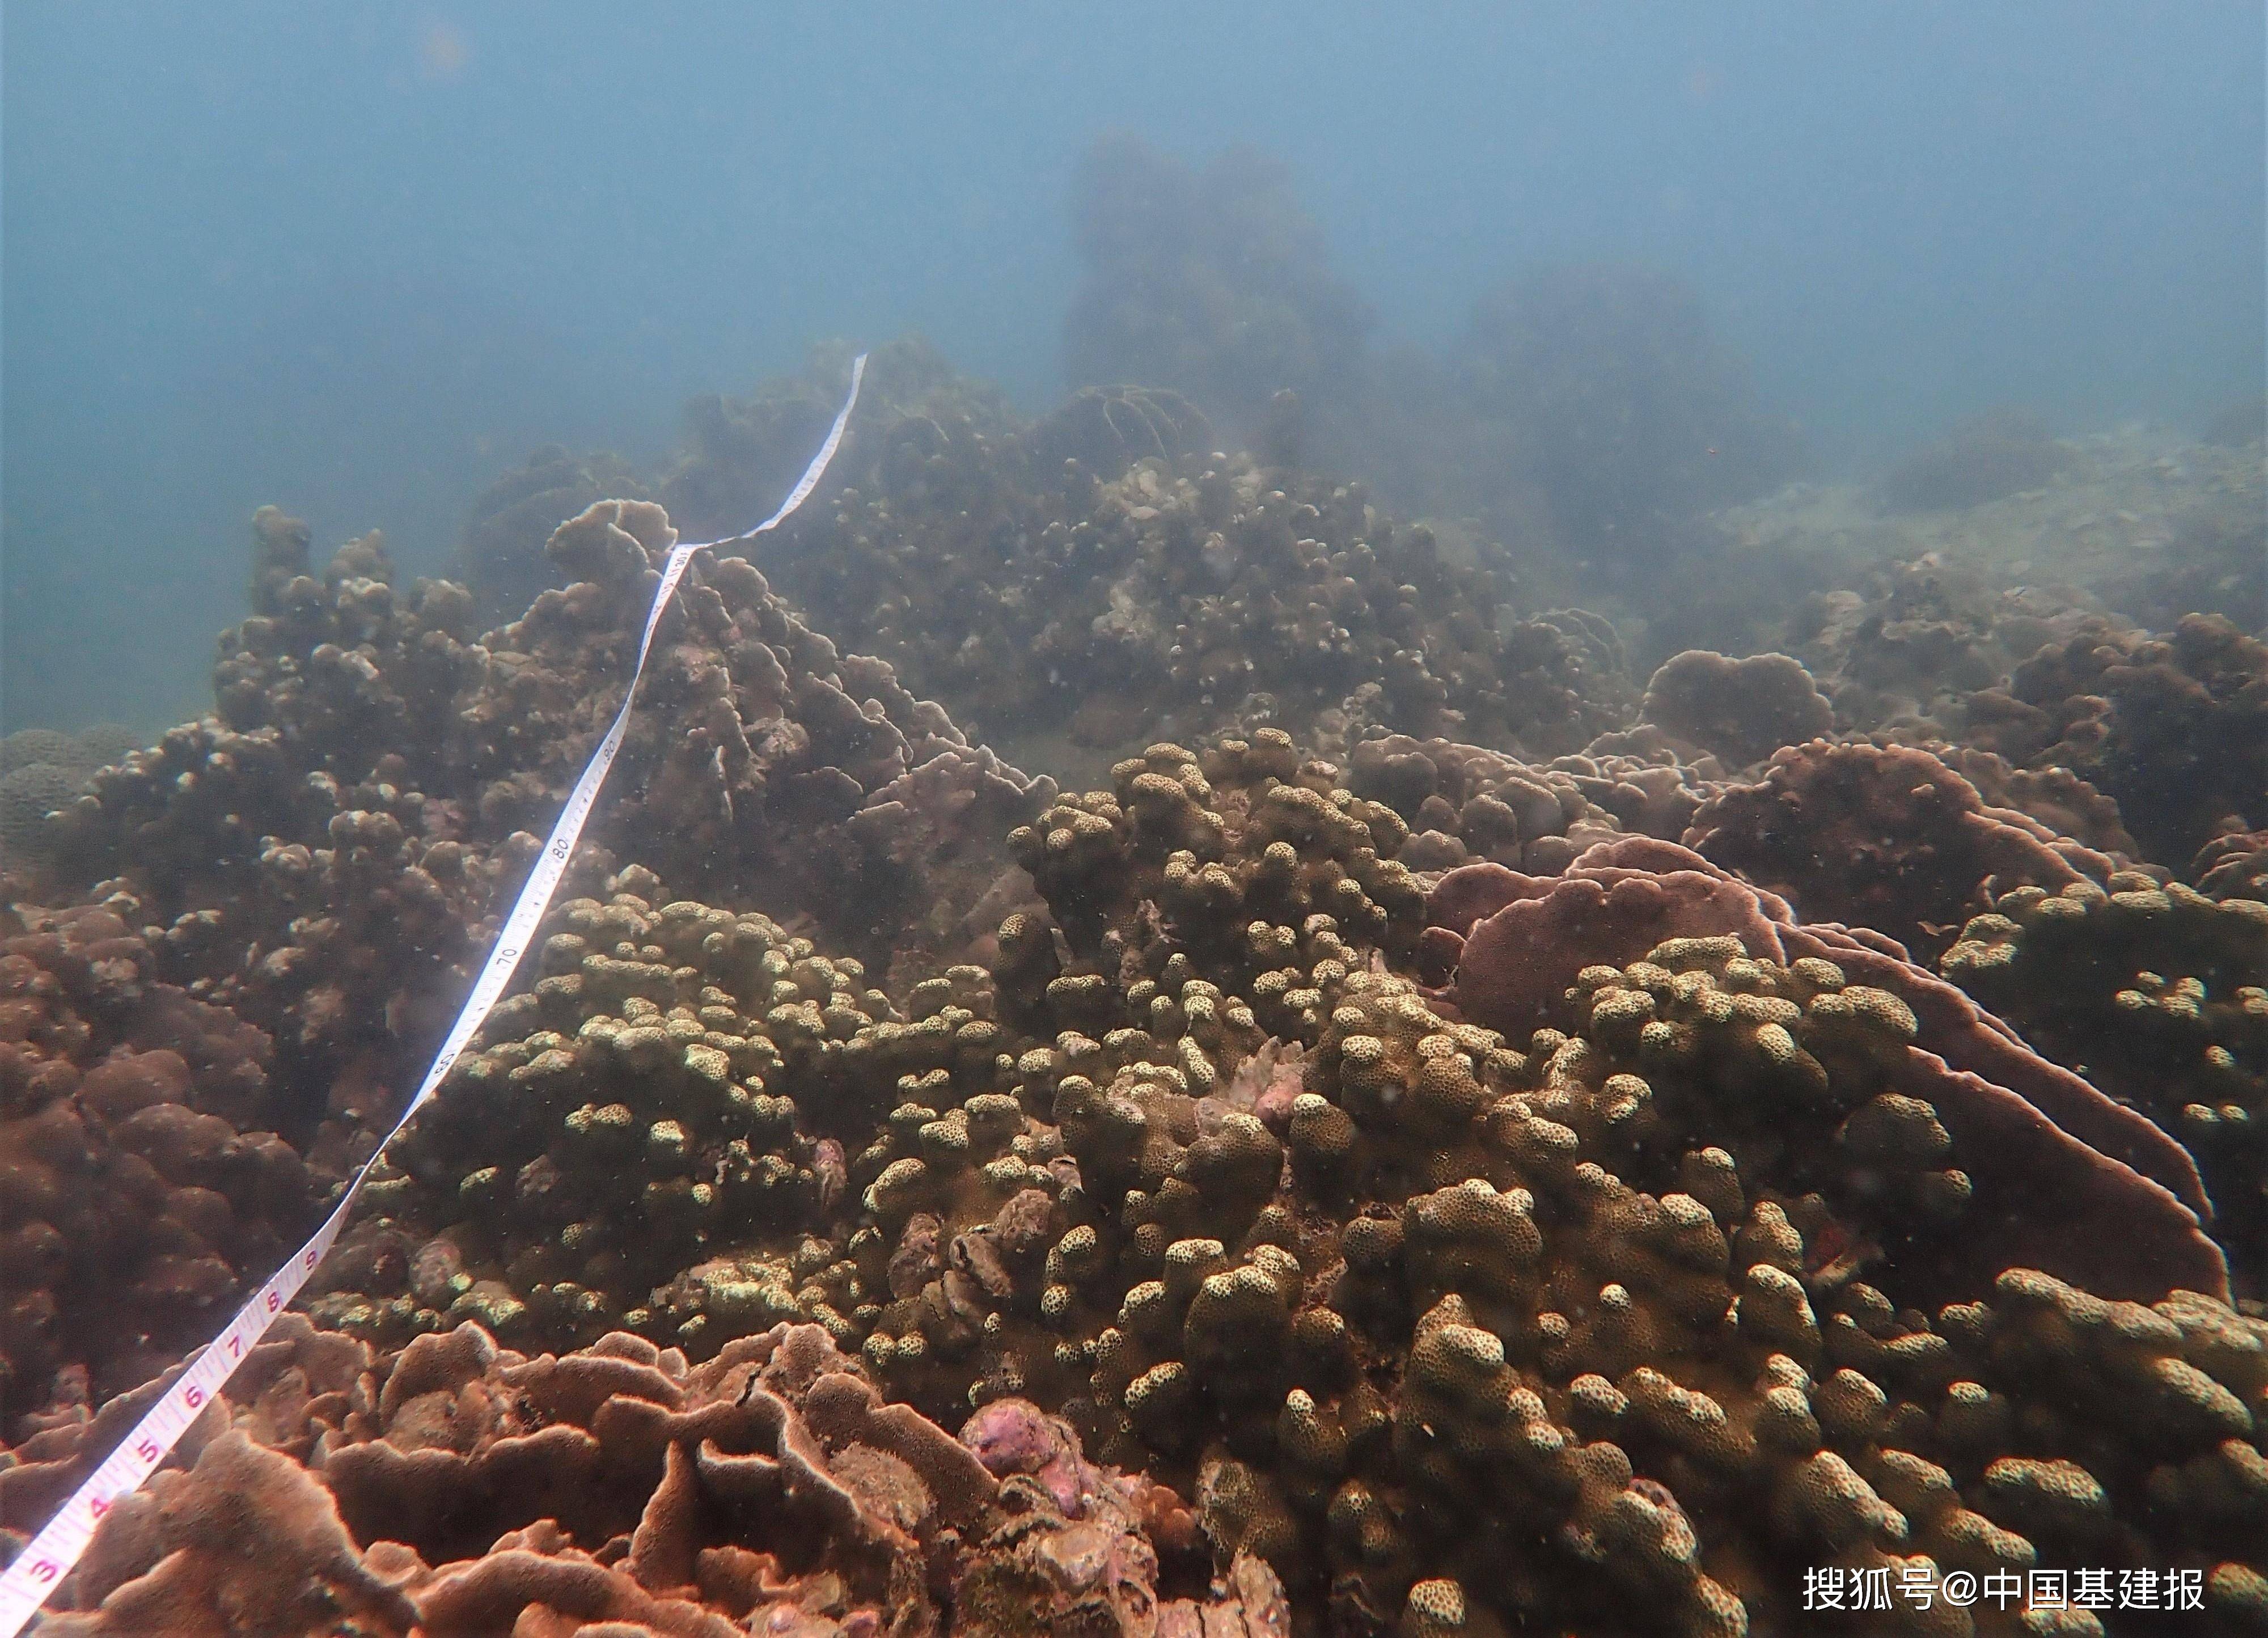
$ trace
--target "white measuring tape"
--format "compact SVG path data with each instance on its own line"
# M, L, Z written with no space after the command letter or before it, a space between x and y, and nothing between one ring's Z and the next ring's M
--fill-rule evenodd
M311 1276L342 1230L371 1165L441 1083L504 990L546 912L623 738L636 694L658 625L694 552L752 539L772 529L801 505L818 484L840 444L860 389L867 356L860 354L853 363L850 392L821 448L790 495L770 518L744 533L707 542L677 544L669 552L644 628L637 657L616 717L578 779L455 1023L409 1104L353 1179L336 1208L311 1239L266 1282L26 1547L0 1579L0 1638L14 1638L83 1554L100 1520L120 1497L132 1493L157 1468L243 1358Z

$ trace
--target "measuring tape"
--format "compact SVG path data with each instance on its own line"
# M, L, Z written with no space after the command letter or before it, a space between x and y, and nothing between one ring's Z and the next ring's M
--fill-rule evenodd
M854 360L849 393L821 448L790 495L770 518L743 534L672 547L644 623L636 665L614 722L578 778L463 1008L410 1102L353 1179L335 1208L311 1239L266 1282L26 1547L0 1579L0 1638L14 1638L83 1554L100 1520L119 1498L133 1492L158 1465L282 1311L306 1283L342 1230L372 1165L423 1104L431 1098L503 994L543 917L620 748L658 625L694 553L751 540L771 530L800 506L817 486L840 445L860 389L867 357L863 352Z

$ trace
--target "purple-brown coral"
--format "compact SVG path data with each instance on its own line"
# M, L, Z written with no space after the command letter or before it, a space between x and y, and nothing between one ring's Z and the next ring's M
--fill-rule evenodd
M1910 962L1900 946L1876 935L1797 922L1786 901L1742 883L1689 850L1644 838L1595 847L1557 878L1537 879L1483 864L1446 877L1428 905L1432 922L1462 937L1450 995L1464 1017L1513 1034L1566 1019L1585 968L1628 962L1666 943L1730 936L1752 960L1830 963L1844 982L1867 986L1868 1005L1901 1023L1886 1071L1902 1095L1930 1104L1955 1142L1979 1194L1978 1218L2004 1225L1989 1241L1964 1234L1953 1253L1968 1260L2043 1266L2101 1289L2154 1296L2176 1286L2227 1292L2221 1253L2200 1230L2198 1213L2209 1210L2193 1159L2150 1122L2032 1051L1951 986ZM2116 1218L2124 1227L2115 1241L2085 1232L2086 1223Z
M2057 889L2086 878L2102 881L2116 867L2111 860L2012 810L1988 806L1970 782L1926 750L1819 739L1779 750L1754 784L1732 784L1701 804L1683 840L1712 863L1788 899L1805 918L1861 925L1933 956L1951 941L1962 921L1999 892L2026 885Z

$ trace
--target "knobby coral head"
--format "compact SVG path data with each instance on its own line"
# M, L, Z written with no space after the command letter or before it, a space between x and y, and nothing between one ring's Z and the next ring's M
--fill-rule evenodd
M1904 1039L1879 1067L1893 1092L1926 1105L1948 1137L1974 1194L1958 1230L1940 1237L1938 1283L1985 1282L2012 1265L2035 1266L2100 1292L2151 1301L2180 1288L2227 1296L2227 1260L2202 1227L2213 1212L2193 1157L2153 1122L2037 1053L1958 989L1915 964L1896 942L1862 929L1799 922L1786 901L1728 875L1686 847L1634 836L1594 845L1557 878L1531 877L1491 863L1465 866L1442 876L1427 901L1433 958L1453 966L1445 997L1466 1018L1516 1039L1584 1025L1594 975L1667 959L1663 952L1730 937L1749 963L1788 969L1828 986L1831 1004L1811 1000L1786 1041L1790 1050L1830 1060L1836 1022L1856 1008L1895 1017ZM1668 1050L1667 1037L1640 1038L1640 1051ZM1724 982L1737 992L1747 974L1728 972ZM1738 1016L1738 995L1721 1010Z

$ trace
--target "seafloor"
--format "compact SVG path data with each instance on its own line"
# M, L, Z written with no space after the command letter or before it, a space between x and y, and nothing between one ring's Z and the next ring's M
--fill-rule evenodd
M387 1155L341 1249L144 1492L114 1510L41 1630L63 1634L1334 1634L2259 1632L2268 1598L2268 651L2260 640L2262 445L2125 432L2064 442L1970 428L1874 489L1799 486L1715 516L1650 618L1543 606L1550 579L1469 522L1417 525L1282 450L1231 457L1174 393L1094 390L1033 424L914 348L887 352L829 488L753 562L702 556L667 619L622 754L535 952L436 1103ZM460 584L398 581L377 536L314 553L309 527L269 509L254 520L248 618L222 636L211 713L140 750L117 733L11 735L0 790L0 1524L18 1547L239 1299L307 1233L415 1083L619 694L666 544L761 516L812 447L842 380L829 370L710 415L666 474L549 451L484 499ZM1910 1601L1871 1615L1806 1611L1818 1571L2021 1578L2043 1568L2198 1578L2195 1613ZM1672 655L1681 619L1735 635Z

